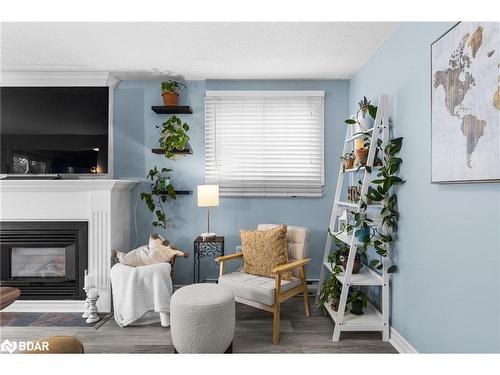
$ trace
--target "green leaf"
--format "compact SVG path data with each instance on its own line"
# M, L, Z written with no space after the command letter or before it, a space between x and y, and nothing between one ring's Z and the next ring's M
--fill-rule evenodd
M393 273L397 271L397 267L396 265L392 265L388 268L387 272L389 273Z
M378 108L375 106L370 104L368 107L368 111L370 115L373 119L376 119L377 111Z
M344 121L346 122L345 123L350 125L358 123L354 120L352 119L348 119Z

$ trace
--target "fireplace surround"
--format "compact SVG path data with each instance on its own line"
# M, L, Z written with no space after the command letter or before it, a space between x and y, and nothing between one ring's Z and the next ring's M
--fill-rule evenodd
M131 213L131 190L137 185L137 181L100 179L92 180L0 180L0 226L8 222L38 222L42 223L61 222L88 222L87 249L88 247L87 266L88 271L94 278L99 297L97 307L100 312L111 312L111 292L109 275L112 250L130 249L130 243L132 222ZM56 299L37 299L33 298L18 300L3 311L32 312L84 312L85 300L60 297ZM44 248L54 248L46 255L53 259L50 272L59 266L63 246L44 246ZM26 254L26 249L14 255L19 258Z
M83 290L83 279L84 271L87 267L88 251L88 225L87 221L67 222L52 221L42 222L24 222L2 222L0 226L0 285L5 286L17 287L22 291L19 299L38 300L55 300L68 299L81 300L85 298Z

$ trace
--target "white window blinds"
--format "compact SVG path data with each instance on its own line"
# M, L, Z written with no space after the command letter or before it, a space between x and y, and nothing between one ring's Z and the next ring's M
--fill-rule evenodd
M321 197L324 183L324 91L207 91L205 101L205 184L220 184L220 196L303 197Z

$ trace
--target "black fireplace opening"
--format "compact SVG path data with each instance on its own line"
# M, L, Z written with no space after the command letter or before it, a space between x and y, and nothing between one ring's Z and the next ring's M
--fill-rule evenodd
M69 299L80 300L86 298L83 291L84 271L87 267L88 251L88 222L51 222L45 221L43 222L0 222L0 285L16 287L21 290L20 299L35 300L52 300Z

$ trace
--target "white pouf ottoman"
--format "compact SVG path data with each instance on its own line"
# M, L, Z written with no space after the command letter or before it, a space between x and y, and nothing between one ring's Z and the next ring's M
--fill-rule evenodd
M233 294L228 288L215 284L193 284L181 288L174 293L170 302L170 313L171 333L174 347L178 353L223 353L231 351L235 325L235 303Z

